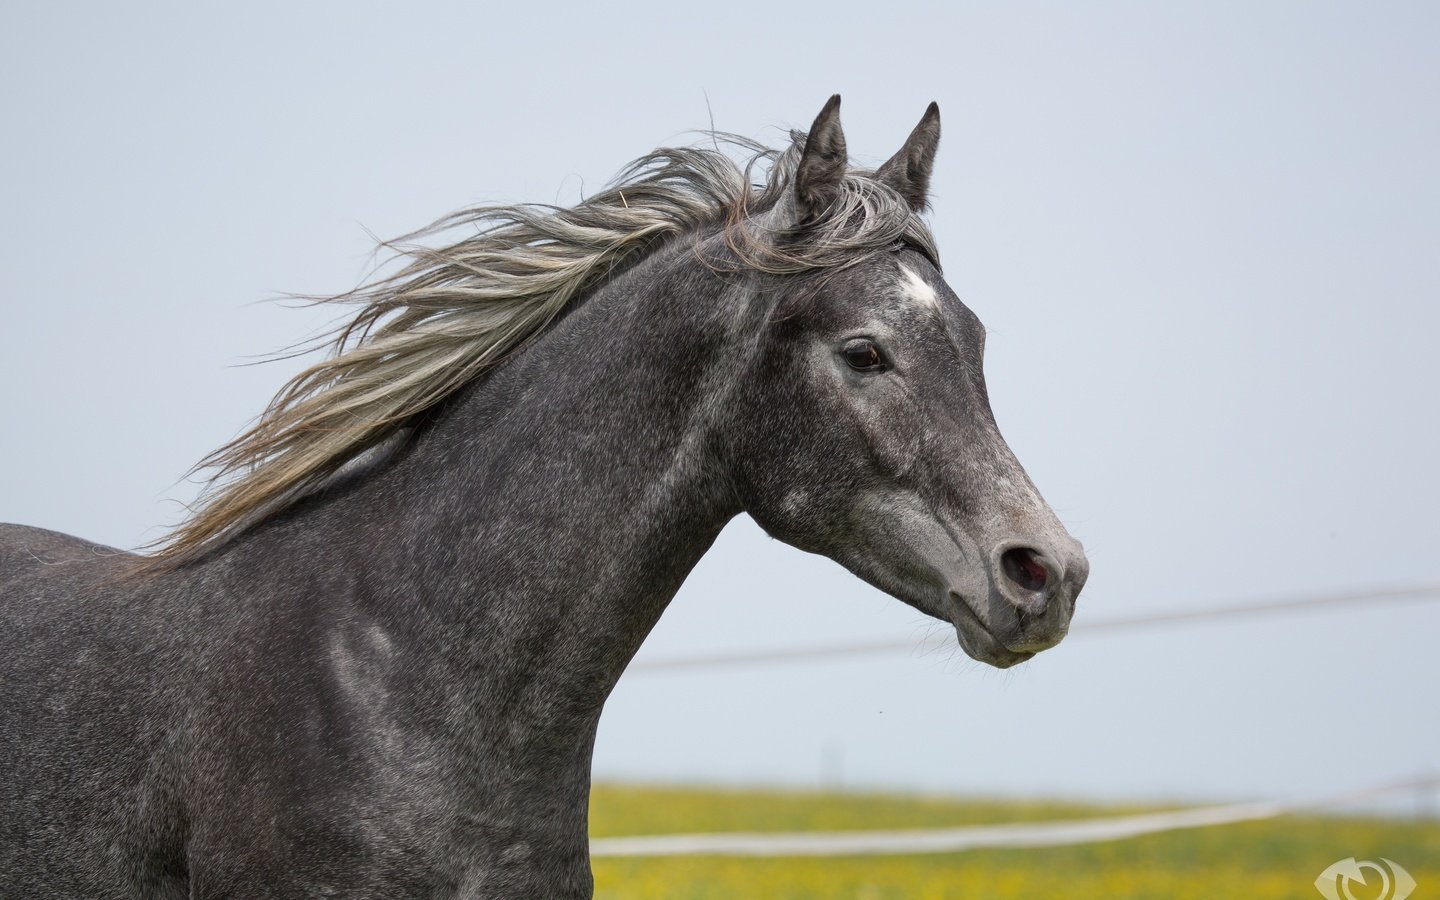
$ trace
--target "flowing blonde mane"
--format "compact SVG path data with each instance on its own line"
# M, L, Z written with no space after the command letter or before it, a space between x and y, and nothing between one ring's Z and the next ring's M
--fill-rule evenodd
M461 210L388 245L405 261L399 270L336 296L313 298L316 303L358 305L358 313L320 340L329 356L292 377L248 430L201 461L194 471L210 473L197 509L150 553L136 561L143 571L169 568L189 562L323 486L343 467L504 359L617 269L680 234L722 231L740 267L778 274L849 265L866 253L904 241L937 258L930 234L898 192L853 169L826 215L794 239L770 223L782 221L804 136L795 132L793 144L782 153L733 136L718 136L749 154L738 162L719 148L662 148L635 161L605 190L570 208L534 205L491 205ZM422 244L463 228L469 236L435 248Z

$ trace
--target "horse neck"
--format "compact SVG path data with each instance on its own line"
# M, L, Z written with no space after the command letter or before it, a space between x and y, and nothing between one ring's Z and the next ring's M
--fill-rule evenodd
M471 737L496 765L525 765L561 754L576 776L588 778L590 745L603 701L684 578L739 507L712 450L712 437L756 313L752 292L716 277L696 261L688 246L675 246L630 269L606 285L492 375L462 392L387 465L331 495L309 501L235 547L236 564L254 573L302 572L309 601L280 586L280 601L341 606L325 615L352 645L379 629L386 651L413 655L408 671L430 673L435 691L445 691L478 726ZM536 742L555 752L535 755Z

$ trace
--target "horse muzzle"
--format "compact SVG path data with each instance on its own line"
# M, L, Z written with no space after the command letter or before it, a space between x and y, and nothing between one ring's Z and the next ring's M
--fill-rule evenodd
M1042 549L1019 541L1002 542L993 549L987 561L988 589L982 595L967 595L951 590L951 615L963 650L974 659L1003 669L1027 660L1041 651L1057 645L1067 633L1079 594L1089 575L1088 561L1078 542L1067 536Z

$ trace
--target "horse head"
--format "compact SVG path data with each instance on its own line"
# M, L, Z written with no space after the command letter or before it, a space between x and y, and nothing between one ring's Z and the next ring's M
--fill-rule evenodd
M770 535L805 550L830 556L866 581L926 613L954 624L964 650L975 659L1003 668L1025 660L1063 639L1088 572L1087 556L1051 510L1003 439L991 413L982 366L986 333L980 321L947 284L926 242L900 240L887 250L859 255L851 264L804 270L774 278L770 314L755 347L729 430L732 463L744 508ZM913 216L923 210L940 131L938 109L933 103L899 152L873 173L849 168L835 96L810 128L789 183L790 197L773 210L779 221L768 222L778 256L828 251L866 217Z

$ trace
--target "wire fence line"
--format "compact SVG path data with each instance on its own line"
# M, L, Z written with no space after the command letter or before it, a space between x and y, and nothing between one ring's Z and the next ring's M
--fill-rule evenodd
M1431 775L1377 784L1339 794L1288 801L1265 801L1098 818L959 827L873 831L675 834L595 838L589 843L592 857L640 857L691 855L752 857L836 856L941 853L976 849L1048 847L1111 841L1177 830L1268 819L1286 814L1371 800L1403 791L1431 790L1440 787L1440 777Z
M1114 841L1172 831L1269 819L1288 814L1372 801L1405 791L1440 792L1440 776L1429 774L1400 781L1390 781L1342 793L1298 799L1225 804L1139 814L1082 819L956 827L873 831L674 834L603 837L590 840L592 857L716 856L727 857L829 857L867 855L947 853L976 849L1050 847ZM1242 604L1227 604L1075 622L1072 633L1093 634L1203 621L1223 621L1370 604L1432 601L1440 599L1439 582L1287 597ZM634 660L630 671L693 670L954 647L954 637L946 633L921 640L882 640Z
M1072 634L1102 633L1209 620L1228 620L1376 603L1423 602L1440 599L1440 582L1296 596L1242 604L1219 605L1076 622L1071 629ZM709 654L634 659L627 671L640 673L667 670L702 669L889 653L900 651L929 651L953 647L954 636L947 634L916 640L891 639Z

